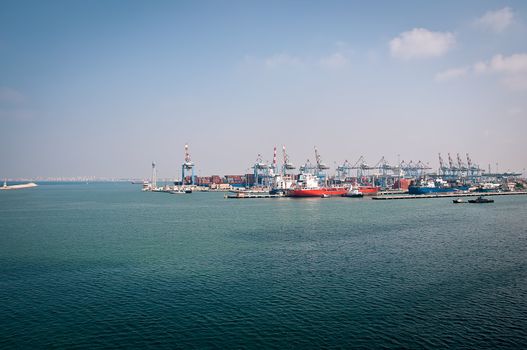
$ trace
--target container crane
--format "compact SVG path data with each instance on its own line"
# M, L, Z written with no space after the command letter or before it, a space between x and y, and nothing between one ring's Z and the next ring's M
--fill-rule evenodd
M307 159L305 164L301 166L300 167L300 171L303 173L313 173L316 168L316 166L312 165L312 164L309 159Z
M289 159L288 155L286 151L286 147L284 144L282 149L283 153L283 167L282 171L284 175L287 173L287 170L292 170L296 168L293 163L290 162Z
M339 179L340 180L346 180L347 177L351 177L351 170L353 169L351 164L347 161L349 160L345 160L343 164L337 167L337 176Z
M320 155L316 146L314 148L315 153L315 157L317 165L317 169L320 170L328 170L329 168L330 167L325 164L326 163L322 163Z
M448 154L448 158L449 166L451 173L452 176L456 176L458 174L458 170L460 170L455 166L450 154L449 152Z
M458 165L459 175L463 177L463 176L468 174L468 169L466 165L463 162L458 152L457 154L457 163Z
M450 174L450 168L446 166L443 159L441 155L441 153L439 153L439 171L440 175L441 175L445 176Z
M468 173L470 177L477 177L481 176L482 170L479 166L479 165L474 164L468 153L466 153L468 172Z
M261 154L258 154L255 162L253 166L254 175L255 183L256 185L260 184L262 176L265 176L269 167L269 165L262 160L262 158Z

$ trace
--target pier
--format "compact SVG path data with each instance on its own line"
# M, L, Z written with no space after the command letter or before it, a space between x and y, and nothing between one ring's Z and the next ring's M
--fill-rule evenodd
M433 194L417 195L385 195L372 197L373 200L391 200L414 199L420 199L443 198L453 198L465 197L494 196L517 195L527 195L527 191L514 191L510 192L483 192L461 193Z
M265 198L281 198L285 197L283 195L273 194L254 194L236 193L238 194L229 195L225 195L226 200L227 199L246 199Z
M32 183L20 184L12 185L8 185L5 182L3 186L0 186L0 190L13 190L31 188L39 186L35 183L31 182Z

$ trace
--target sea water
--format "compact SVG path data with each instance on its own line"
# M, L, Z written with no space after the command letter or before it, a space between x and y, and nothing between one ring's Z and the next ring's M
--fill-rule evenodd
M446 348L527 348L527 196L497 196L493 204L453 204L451 199L376 201L367 198L293 199L225 199L223 193L166 194L141 192L140 186L122 183L42 185L35 189L0 192L0 348L105 348L112 347L161 348Z

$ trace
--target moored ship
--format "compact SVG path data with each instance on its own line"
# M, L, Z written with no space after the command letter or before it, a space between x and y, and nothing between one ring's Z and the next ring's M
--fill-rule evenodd
M347 189L343 187L322 187L315 189L301 189L297 188L288 191L288 196L293 197L312 197L333 196L341 196L347 193Z
M347 193L348 189L346 187L328 186L320 186L318 182L318 178L312 174L306 173L301 175L296 187L292 188L287 191L287 195L291 197L310 197L341 196Z
M436 179L435 181L431 180L422 183L409 186L408 193L412 195L417 195L437 193L445 193L463 191L468 191L469 186L461 185L450 185L445 181L441 179Z
M358 192L364 195L377 195L377 194L379 191L379 187L375 186L359 186L358 188Z

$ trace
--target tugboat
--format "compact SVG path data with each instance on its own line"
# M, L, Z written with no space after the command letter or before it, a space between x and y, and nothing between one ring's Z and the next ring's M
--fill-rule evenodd
M354 189L352 185L347 193L342 195L344 197L361 198L365 195L359 191L361 190L355 188Z
M479 197L473 200L470 200L467 202L472 203L492 203L495 201L491 199L484 198L481 196L479 196Z

